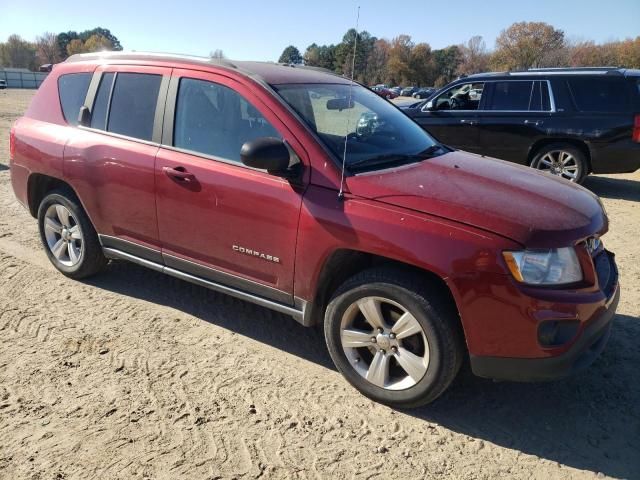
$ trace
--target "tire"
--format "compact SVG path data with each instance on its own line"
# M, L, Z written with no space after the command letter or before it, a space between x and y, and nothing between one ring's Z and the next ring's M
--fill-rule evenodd
M465 349L457 312L437 285L430 287L423 277L400 269L377 268L364 271L347 280L333 295L325 314L324 331L329 352L337 368L354 387L371 399L394 407L411 408L432 402L446 390L455 378L461 366ZM368 312L379 311L384 319L384 332L376 331L371 322L365 320L363 309ZM375 334L376 342L370 340ZM380 307L373 308L378 301ZM361 345L353 348L348 346Z
M97 273L103 269L108 262L104 255L95 230L76 197L70 192L63 190L57 190L48 194L41 202L38 211L38 222L41 240L46 253L52 264L62 273L70 278L79 279L88 277Z
M581 150L570 144L556 143L544 147L537 151L530 165L533 168L550 173L575 183L581 184L589 173L589 166L585 155Z

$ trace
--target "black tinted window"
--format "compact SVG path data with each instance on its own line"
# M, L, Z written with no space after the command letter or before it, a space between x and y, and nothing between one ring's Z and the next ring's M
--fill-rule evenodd
M152 140L155 112L159 89L162 77L158 75L131 73L118 73L116 77L108 120L108 131L145 140Z
M102 76L97 94L92 111L91 120L91 127L104 130L106 128L109 100L111 94L114 76L114 73L107 73Z
M534 81L529 107L529 111L550 111L550 101L549 96L548 85L546 81Z
M64 117L68 124L78 125L78 117L80 108L84 102L92 75L91 73L76 73L59 76L58 82L59 96Z
M237 93L228 87L205 81L185 78L180 81L175 117L173 146L230 160L240 162L240 149L245 142L261 137L281 137L278 133L258 111Z
M583 77L585 78L571 78L567 82L572 93L577 109L586 112L624 112L629 111L630 107L626 86L623 79Z
M502 81L500 82L495 82L492 98L488 109L492 110L511 111L525 111L529 110L529 105L531 100L533 87L534 82L528 81Z

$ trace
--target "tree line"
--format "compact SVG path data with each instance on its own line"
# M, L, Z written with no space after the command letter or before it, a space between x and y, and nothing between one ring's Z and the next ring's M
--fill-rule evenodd
M494 51L489 51L482 36L473 36L463 44L450 46L440 49L432 49L428 43L415 43L409 35L401 34L390 40L375 37L366 31L347 30L340 43L327 45L310 44L302 54L294 45L286 46L278 62L321 67L343 75L351 75L354 47L357 38L354 78L358 81L370 85L382 83L400 85L442 86L462 75L488 71L525 70L530 68L612 66L631 68L640 68L640 36L635 38L598 44L592 41L569 41L563 31L543 22L518 22L503 30L496 39Z
M35 42L28 41L16 34L10 35L6 42L0 43L0 66L36 70L41 65L59 63L75 53L86 53L104 50L122 50L122 46L116 36L107 29L99 27L93 29L81 32L69 31L56 34L48 32L36 37Z

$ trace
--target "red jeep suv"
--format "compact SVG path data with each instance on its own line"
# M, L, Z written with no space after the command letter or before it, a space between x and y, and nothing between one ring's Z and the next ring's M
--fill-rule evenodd
M44 249L57 270L76 280L99 272L110 259L123 259L288 314L305 326L323 324L328 349L339 371L362 393L378 401L408 408L435 400L450 384L467 357L475 374L488 378L527 381L559 378L589 365L605 347L619 297L618 277L613 255L604 248L601 238L608 228L608 219L598 198L587 190L545 173L442 146L397 108L361 85L316 69L255 62L232 62L173 55L107 53L76 55L55 67L11 132L11 178L17 198L37 218Z

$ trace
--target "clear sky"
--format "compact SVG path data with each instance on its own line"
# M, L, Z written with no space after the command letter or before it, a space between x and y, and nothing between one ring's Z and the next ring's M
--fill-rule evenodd
M119 39L126 50L157 51L206 55L217 48L222 49L227 57L234 59L277 60L284 47L292 43L303 52L310 43L338 43L346 30L355 24L357 6L361 5L360 28L378 37L391 38L402 33L410 34L415 42L427 42L434 48L461 43L474 35L482 35L490 49L500 31L516 21L544 21L564 30L568 38L601 41L640 36L640 0L459 0L455 1L427 0L382 1L378 0L312 0L289 1L267 0L183 1L149 0L111 0L99 2L58 2L42 0L0 0L0 42L14 32L32 41L41 32L81 31L99 26L110 29Z

